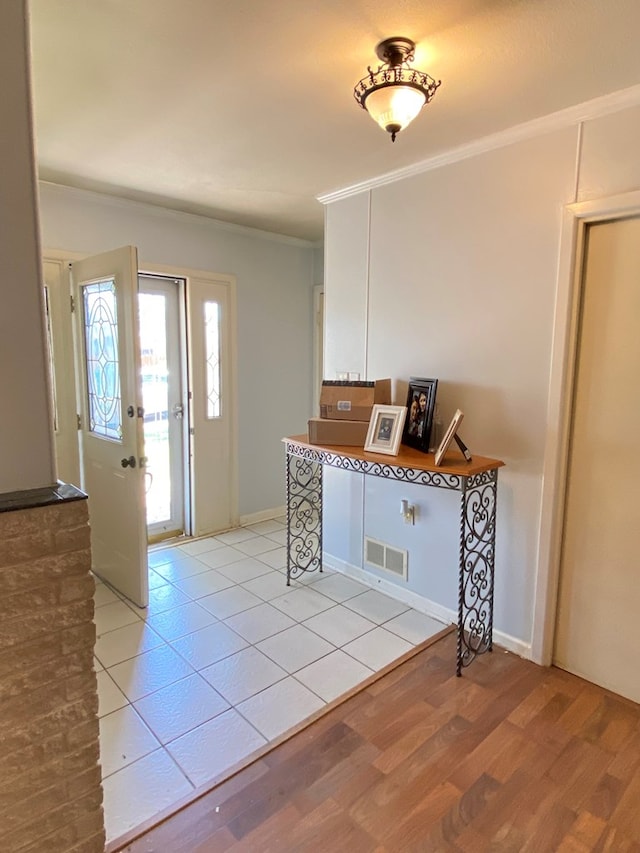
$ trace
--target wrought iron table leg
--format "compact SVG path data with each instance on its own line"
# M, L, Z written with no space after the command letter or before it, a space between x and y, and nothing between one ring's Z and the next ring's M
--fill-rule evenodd
M286 458L287 541L287 586L290 586L290 580L307 571L322 571L322 464L287 453Z
M457 657L456 675L460 676L462 668L469 665L476 656L492 649L493 609L497 484L497 469L468 478L461 495L460 540Z

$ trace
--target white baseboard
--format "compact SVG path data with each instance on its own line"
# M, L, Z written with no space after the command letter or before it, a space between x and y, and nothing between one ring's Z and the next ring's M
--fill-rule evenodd
M400 601L446 625L457 624L457 612L443 606L417 593L399 586L391 582L373 575L360 567L348 563L330 554L323 552L323 564L329 568L344 574L399 601ZM493 635L494 642L504 648L527 660L531 660L531 645L500 631L494 628Z
M246 526L286 515L286 506L281 506L242 516L240 516L239 526Z

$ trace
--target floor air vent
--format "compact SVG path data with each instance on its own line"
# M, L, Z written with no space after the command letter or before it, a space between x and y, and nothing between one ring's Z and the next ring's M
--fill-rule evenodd
M398 549L369 537L365 537L364 544L365 562L369 564L406 580L407 578L407 551Z

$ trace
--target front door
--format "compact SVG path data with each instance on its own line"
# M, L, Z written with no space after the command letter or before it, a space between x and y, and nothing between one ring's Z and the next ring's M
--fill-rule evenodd
M559 666L640 703L639 646L636 622L640 607L640 576L635 540L640 523L640 457L634 447L640 430L640 396L636 387L640 365L640 336L637 331L640 309L640 218L590 225L587 236L578 355L574 399L554 662Z
M80 374L81 408L79 429L82 486L88 495L91 532L92 563L94 572L142 608L148 604L148 576L144 485L143 422L137 311L137 252L132 246L120 249L72 263L72 270L81 366Z
M139 311L144 417L146 511L148 538L150 542L181 535L186 532L185 517L185 461L187 453L188 404L185 377L182 365L181 307L184 303L184 280L159 275L139 274Z

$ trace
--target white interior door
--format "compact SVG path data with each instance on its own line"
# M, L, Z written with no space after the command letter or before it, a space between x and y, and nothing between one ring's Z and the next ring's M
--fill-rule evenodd
M74 262L72 266L80 357L81 415L80 442L82 485L88 495L91 532L92 564L95 572L140 607L148 605L148 585L143 453L143 418L137 312L137 252L132 246Z
M640 336L637 329L640 312L640 218L596 224L589 227L583 283L580 338L576 375L554 661L557 665L640 703L639 644L636 622L640 607L640 572L635 541L640 524L640 457L634 448L640 429L640 395L637 388L640 369Z

